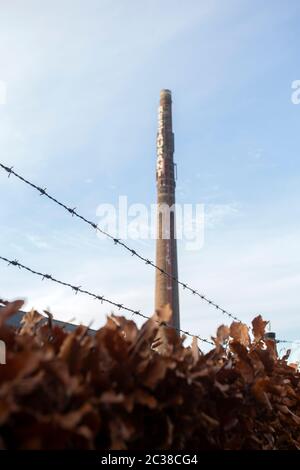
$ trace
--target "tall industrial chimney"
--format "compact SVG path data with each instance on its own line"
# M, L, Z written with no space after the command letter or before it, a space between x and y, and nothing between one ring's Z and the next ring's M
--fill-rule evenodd
M170 90L165 89L160 92L160 100L158 120L157 145L157 164L156 173L158 210L157 217L156 263L157 266L169 274L169 277L156 270L155 303L155 308L158 309L168 304L170 305L172 312L172 319L171 324L176 328L180 329L179 300L178 283L173 279L178 279L177 247L176 234L175 203L175 176L173 156L174 152L174 135L172 129L172 99Z

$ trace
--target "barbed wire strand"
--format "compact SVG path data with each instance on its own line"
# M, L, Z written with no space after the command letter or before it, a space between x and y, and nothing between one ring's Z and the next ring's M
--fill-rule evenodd
M276 344L277 343L279 343L283 344L281 343L293 344L300 345L300 342L296 340L291 340L279 339L275 339Z
M119 245L129 252L131 255L136 257L161 273L180 285L183 289L188 291L219 311L224 315L226 315L233 320L242 323L242 321L235 315L223 308L218 304L208 298L197 290L193 288L188 284L181 281L157 265L152 261L146 258L130 247L123 241L115 237L99 227L99 225L87 219L76 211L76 207L72 208L68 206L49 194L46 189L38 186L28 180L13 170L13 167L8 167L0 162L0 167L8 173L8 178L12 175L26 184L38 191L40 195L44 196L64 209L72 215L83 221L97 231L113 241L115 245Z
M27 271L42 278L42 280L46 279L63 286L68 287L73 290L75 294L79 293L84 294L102 302L104 302L116 307L120 310L124 310L132 314L133 316L136 315L144 319L149 320L154 319L136 310L116 302L102 295L100 296L82 288L82 286L76 286L70 283L62 281L57 279L51 275L42 273L20 263L16 260L11 260L5 257L1 256L0 257L1 260L8 263L9 266L14 266ZM176 328L169 324L165 322L161 322L154 320L161 326L162 326L174 329L179 333L192 337L196 337L200 341L214 346L215 344L211 341L207 339L202 338L198 335L191 334L190 332L180 329Z
M126 310L132 314L132 316L137 315L148 320L152 318L143 314L139 311L129 308L123 305L106 298L106 297L97 295L85 290L80 287L82 286L76 286L57 279L50 275L44 274L34 270L20 263L16 260L10 260L4 257L0 256L0 260L7 262L9 266L12 265L18 267L27 271L33 274L37 275L43 279L47 279L52 281L58 284L71 288L76 294L79 292L88 295L93 298L110 304L120 309ZM156 321L159 325L175 329L177 331L191 337L195 337L199 340L203 342L214 346L215 344L211 341L207 339L202 338L198 335L192 334L187 331L180 329L178 329L162 321L163 322ZM276 339L275 338L275 342L282 344L282 343L300 345L300 342L296 340ZM64 322L64 326L65 326L73 320L70 320L69 322ZM0 301L4 304L8 302ZM76 319L74 316L73 321Z

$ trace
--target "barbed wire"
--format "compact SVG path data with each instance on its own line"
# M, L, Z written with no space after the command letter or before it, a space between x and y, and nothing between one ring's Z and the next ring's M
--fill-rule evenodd
M100 296L82 288L82 286L76 286L70 283L62 281L57 279L51 275L42 273L22 264L16 260L11 260L5 257L0 256L0 260L8 263L8 266L14 266L27 271L42 278L42 280L46 279L63 286L68 287L73 290L75 294L79 293L84 294L95 299L99 301L104 302L116 307L120 310L124 310L130 313L134 316L135 315L147 320L154 319L142 313L138 310L135 310L120 303L118 303L102 295ZM189 332L175 327L163 321L161 322L154 320L161 326L174 329L179 333L192 337L196 337L200 341L214 346L215 344L211 341Z
M38 276L42 278L42 280L46 279L56 283L63 286L71 288L75 293L75 294L80 293L85 294L97 300L107 303L116 307L120 310L122 309L132 314L132 316L136 315L141 317L147 320L154 319L136 310L132 309L109 299L104 296L100 296L93 293L89 291L85 290L80 286L76 286L66 282L56 279L52 275L44 274L26 266L20 263L16 260L11 260L7 258L0 256L0 260L7 262L9 266L12 265L18 267ZM185 334L186 336L195 337L202 342L215 346L215 343L207 339L200 337L200 336L181 329L179 329L163 321L161 322L154 320L161 326L171 328L177 331L177 332ZM300 341L295 340L277 339L273 339L276 344L280 343L300 345ZM8 304L8 302L0 300L0 303L4 304ZM66 324L69 322L65 322L65 326Z
M278 343L282 343L293 344L300 345L300 341L294 340L275 339L275 342Z
M115 245L119 245L129 252L133 256L134 256L160 272L161 274L166 276L179 285L185 290L200 298L200 299L216 309L233 320L242 323L242 321L235 315L223 308L218 304L208 298L197 290L193 288L189 285L181 281L157 265L152 261L146 258L135 250L130 247L123 241L115 237L99 227L99 225L87 219L76 211L76 207L72 208L68 206L49 194L46 189L38 186L28 180L13 170L13 167L8 167L0 162L0 167L8 173L8 178L12 175L31 187L38 191L40 195L44 196L64 209L72 215L83 221L97 231L113 241Z

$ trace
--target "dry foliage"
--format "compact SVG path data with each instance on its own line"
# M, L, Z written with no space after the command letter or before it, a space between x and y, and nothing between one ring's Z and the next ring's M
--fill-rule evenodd
M0 366L0 448L11 449L182 449L186 450L221 449L300 449L300 377L297 369L287 363L288 357L279 358L274 343L263 339L266 324L260 316L253 319L251 336L245 324L233 323L230 327L220 326L215 337L215 348L206 354L201 353L195 339L190 347L183 347L183 340L171 329L162 330L162 341L157 340L157 323L151 319L139 330L134 322L121 317L110 317L104 327L91 336L85 327L80 326L71 334L54 325L51 318L46 322L36 311L29 312L23 319L22 327L17 331L5 325L6 319L22 307L22 302L7 303L0 315L0 337L7 344L7 364ZM167 312L161 312L161 317L166 321ZM160 346L153 348L154 339Z

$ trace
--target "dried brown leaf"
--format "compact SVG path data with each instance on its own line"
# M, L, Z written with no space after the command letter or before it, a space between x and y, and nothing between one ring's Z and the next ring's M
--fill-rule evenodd
M265 333L265 329L269 322L263 320L261 315L259 315L253 319L252 322L252 330L255 340L257 341L263 338L264 338Z
M247 325L244 324L239 322L233 322L230 327L230 336L236 341L247 347L250 343L250 339Z

